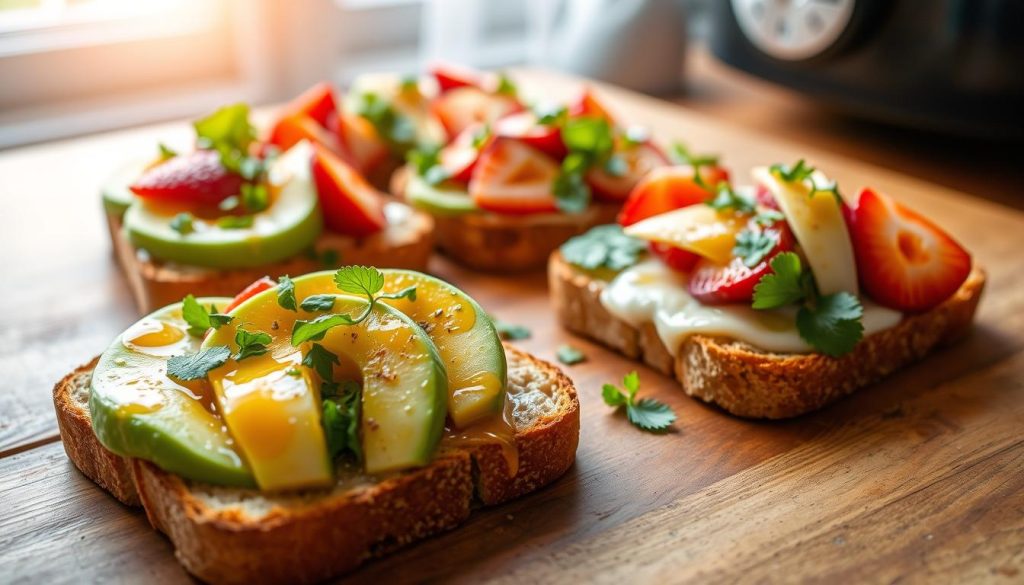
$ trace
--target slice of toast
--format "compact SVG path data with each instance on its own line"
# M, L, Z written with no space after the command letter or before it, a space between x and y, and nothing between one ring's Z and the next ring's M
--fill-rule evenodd
M559 320L569 330L595 340L631 358L640 360L661 373L674 376L688 395L713 403L738 416L777 419L796 416L817 409L920 359L939 346L956 341L969 330L985 283L985 273L976 267L958 291L941 305L924 314L908 315L894 327L865 337L850 354L835 358L820 354L783 354L764 351L747 343L728 338L694 335L686 339L674 355L663 343L651 322L637 328L610 314L600 302L600 295L607 283L567 263L557 251L551 257L548 268L550 295Z
M135 303L141 313L148 313L158 308L180 300L190 293L196 296L232 296L257 279L267 275L275 279L283 275L296 275L351 264L359 264L424 271L433 249L435 225L430 215L396 202L388 204L404 208L405 221L399 224L390 224L382 231L366 238L355 238L325 231L319 236L311 253L298 255L287 260L258 267L224 270L185 266L152 259L134 247L121 228L120 217L107 214L116 259L129 283ZM326 253L337 259L327 266L323 259Z
M454 528L468 517L475 504L494 505L531 492L559 478L574 462L579 432L579 404L573 384L557 367L507 345L509 397L512 401L519 469L513 475L497 443L457 449L442 445L434 461L428 467L374 477L342 467L336 485L330 489L278 494L201 484L170 474L147 462L113 455L100 444L93 433L88 408L89 385L96 359L67 375L54 387L54 403L65 451L78 469L127 505L143 506L152 525L169 536L181 565L201 579L217 583L310 583L348 571L368 560L433 534Z
M435 215L435 238L438 248L446 255L463 265L476 270L492 272L504 272L537 270L545 266L549 255L568 239L585 232L593 227L614 221L621 204L593 203L584 212L576 214L562 213L547 213L520 215L502 214L481 211L454 215ZM403 198L411 169L408 165L396 171L392 176L391 191L396 197Z

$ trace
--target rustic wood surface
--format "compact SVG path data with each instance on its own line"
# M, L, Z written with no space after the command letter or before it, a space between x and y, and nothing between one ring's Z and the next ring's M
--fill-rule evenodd
M589 361L566 369L581 393L583 424L577 463L561 481L525 499L475 513L464 527L372 563L350 577L353 582L478 581L486 579L534 583L716 581L1020 582L1024 577L1024 275L1024 213L867 165L762 135L661 102L608 88L601 88L622 118L650 126L661 140L683 139L696 149L722 152L738 180L745 180L750 166L807 157L852 190L869 183L925 212L954 233L989 271L990 281L974 331L964 342L816 414L777 423L738 420L683 396L672 381L560 330L551 317L543 275L507 277L472 274L438 258L431 269L466 289L500 319L530 327L534 336L518 345L550 360L562 342L583 348ZM150 529L143 513L125 508L74 470L62 452L50 401L50 387L63 373L92 357L137 316L112 262L96 190L101 179L126 157L149 155L157 139L187 143L188 127L177 123L0 153L1 265L5 271L0 320L0 582L187 582L166 540ZM681 417L674 430L664 436L641 433L601 404L599 388L636 367L642 375L642 393L667 401ZM567 96L579 84L562 76L534 71L519 74L524 86Z

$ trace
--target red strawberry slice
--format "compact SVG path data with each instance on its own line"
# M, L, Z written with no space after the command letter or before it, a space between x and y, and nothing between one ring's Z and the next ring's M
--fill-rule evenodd
M560 160L566 156L567 150L561 136L560 127L553 125L543 125L538 123L538 118L533 112L523 111L500 119L494 125L494 134L515 138Z
M276 282L268 277L264 276L250 284L234 297L232 301L223 309L223 313L228 313L245 301L259 293L276 286Z
M605 168L599 167L591 168L586 174L586 179L592 188L595 199L602 201L610 201L615 202L625 200L639 181L651 171L657 168L669 165L669 161L659 148L651 142L647 142L619 149L616 154L626 162L626 171L620 176L611 175Z
M440 92L443 93L462 87L481 87L483 78L482 74L475 70L468 68L450 64L436 64L431 67L431 72L437 81Z
M383 211L384 203L383 196L366 181L361 174L333 153L319 145L315 145L312 163L312 173L319 197L325 225L333 231L356 237L363 237L379 232L387 224Z
M943 230L924 217L872 189L866 188L861 191L856 208L852 210L850 230L860 281L865 293L881 305L904 312L919 312L926 311L942 303L957 291L970 274L972 261L970 255Z
M522 110L523 106L511 96L488 93L478 87L459 87L446 92L432 102L431 110L444 127L450 138L453 138L470 126L477 123L492 124L505 116Z
M386 142L382 140L371 122L361 116L347 113L342 113L333 124L333 131L338 138L341 146L341 150L347 161L363 174L369 173L388 158L390 150Z
M618 222L625 227L650 217L691 205L706 202L713 194L695 181L693 168L688 166L672 166L655 168L641 180L630 193L618 216Z
M616 125L615 120L610 111L596 96L590 87L585 87L580 95L577 99L569 108L568 113L570 117L592 117L603 118L614 128Z
M649 242L649 250L671 269L681 272L689 272L701 257L687 250L661 243Z
M468 183L482 151L493 139L484 124L476 124L467 128L456 137L454 141L442 149L439 154L440 164L450 179L463 183ZM478 143L482 140L483 144Z
M284 109L286 115L305 114L322 126L327 127L330 116L337 115L338 111L334 95L333 87L328 82L320 82L307 90L287 104Z
M482 209L504 213L530 213L556 211L557 207L552 191L553 183L561 170L558 163L540 151L516 140L505 137L497 137L481 155L469 185L469 192L475 203Z
M209 150L199 150L188 154L177 156L147 170L129 188L136 195L144 199L169 203L178 203L188 205L215 206L228 197L239 194L243 181L242 177L229 171L222 165L219 153Z
M268 142L276 146L283 151L287 150L302 140L307 140L315 144L321 145L336 153L342 153L342 147L336 135L320 124L310 116L303 114L297 114L281 118L275 125L271 131Z
M689 283L690 294L700 301L707 304L748 303L752 300L754 288L761 278L771 271L770 262L777 254L792 250L794 246L794 239L787 224L784 220L764 229L752 221L747 229L759 229L775 239L776 243L772 250L757 264L752 267L747 266L741 258L735 256L727 265L718 264L702 258L694 266Z

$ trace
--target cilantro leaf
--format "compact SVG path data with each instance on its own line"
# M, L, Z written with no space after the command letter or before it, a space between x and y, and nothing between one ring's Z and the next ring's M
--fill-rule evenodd
M165 161L175 157L179 154L177 152L161 142L162 143L158 143L159 155L161 161Z
M494 326L500 338L504 340L521 340L531 338L531 331L524 326L511 324L500 320L496 318L491 317Z
M241 186L242 204L249 213L257 213L266 209L269 204L269 197L267 189L265 185L261 183L254 184L250 183L243 183Z
M391 293L384 293L379 295L374 299L398 299L407 298L412 301L416 301L416 286L411 286L404 289Z
M585 181L581 172L561 172L553 183L552 190L558 208L562 211L568 213L582 213L588 206L591 199L591 190Z
M358 459L362 456L359 438L360 404L360 393L357 389L346 393L340 397L323 399L322 408L322 424L324 428L328 451L331 457L335 458L347 450Z
M567 120L568 110L566 105L548 102L535 104L532 109L539 125L548 126L560 126Z
M365 93L357 96L354 111L371 123L379 136L383 138L395 151L404 154L416 146L416 127L412 120L401 114L386 101L378 95L373 93Z
M369 313L369 309L359 318L354 319L348 315L344 314L326 314L309 321L303 320L296 320L292 331L291 344L297 346L307 341L314 340L321 340L330 329L342 325L351 325L357 323Z
M324 294L320 294L318 295L312 295L303 299L300 305L303 311L310 312L328 311L334 308L333 307L336 299L336 295Z
M717 165L719 161L719 157L715 155L694 155L682 142L675 142L670 149L670 156L676 164L687 165L694 167L696 173L699 167Z
M857 297L846 291L819 297L814 306L806 305L799 309L796 319L797 329L800 335L807 343L826 354L834 357L843 355L851 351L863 337L863 326L861 322L863 309Z
M771 309L798 302L804 299L806 290L803 280L801 262L799 256L792 252L785 252L777 255L770 261L770 266L773 272L762 277L754 288L752 308L757 309Z
M623 377L623 390L611 384L603 384L602 389L602 398L607 405L617 408L625 406L628 421L640 429L654 432L666 430L676 419L676 415L669 406L652 398L636 399L640 384L639 375L635 370Z
M641 429L651 431L662 431L668 428L678 418L668 405L651 398L645 398L626 406L627 417L630 422Z
M636 264L647 251L647 244L640 239L625 235L618 224L609 224L595 227L581 235L569 239L560 249L562 256L567 262L588 270L606 268L617 271Z
M198 352L194 354L171 357L167 363L167 375L175 380L184 381L198 380L206 377L211 370L221 366L228 360L231 354L230 349L226 346L216 346Z
M755 267L773 250L778 241L776 237L774 237L762 230L754 230L747 228L742 230L737 234L735 246L732 251L733 255L739 257L747 267Z
M802 181L809 178L816 168L807 165L804 159L799 159L794 165L774 164L769 168L770 172L774 174L784 181L791 182Z
M232 316L218 313L211 307L210 311L205 310L192 294L188 294L183 300L182 305L182 317L189 326L188 332L195 337L202 337L209 328L216 329L231 322L233 318Z
M217 226L226 229L243 229L252 227L254 220L253 216L249 215L243 215L241 216L226 216L219 219L216 221Z
M194 232L193 216L189 213L185 212L181 212L174 216L169 224L170 228L183 236L184 236Z
M715 196L710 200L706 204L716 210L721 211L731 210L742 213L754 213L756 210L756 203L754 199L742 193L734 191L727 183L723 182L718 184Z
M557 349L556 356L559 362L568 365L574 365L582 362L586 360L585 354L579 349L569 345L562 345Z
M239 348L234 357L235 361L240 361L250 357L258 356L267 353L268 349L268 344L272 343L272 337L268 334L261 331L251 332L247 331L241 327L237 327L235 337L235 342Z
M255 128L249 122L249 107L243 103L239 103L223 107L206 117L198 120L193 123L197 135L199 146L203 148L210 148L220 151L224 149L231 149L241 151L247 151L249 146L256 136Z
M561 130L561 136L566 146L570 151L585 153L599 160L612 151L614 147L614 140L611 127L605 118L584 116L566 121Z
M364 294L370 299L384 287L384 275L377 268L358 265L341 267L335 274L334 279L336 286L342 291L354 294Z
M498 82L494 93L515 97L517 94L517 86L506 73L501 73L498 77Z
M294 283L289 276L285 275L279 278L279 283L277 287L277 302L282 308L293 311L297 310L296 306L295 287Z
M329 382L333 382L333 366L340 363L337 355L324 348L321 344L313 343L301 363L306 366L315 371L323 381Z

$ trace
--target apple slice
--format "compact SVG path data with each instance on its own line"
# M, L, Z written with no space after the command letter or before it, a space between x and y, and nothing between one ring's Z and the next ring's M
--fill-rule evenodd
M566 156L567 150L561 135L560 127L553 125L543 125L538 123L538 117L532 111L524 111L504 117L494 123L494 135L515 138L560 160Z
M431 105L431 110L442 125L450 138L453 138L470 126L477 123L493 124L498 120L510 114L521 111L523 107L514 97L488 93L478 87L460 87L451 90L438 97Z
M330 230L356 237L365 237L378 232L386 226L383 196L375 189L353 168L332 152L321 146L314 146L314 154L312 158L312 173L317 190L325 224Z
M540 151L516 140L505 137L497 137L487 149L481 154L469 185L469 192L476 205L482 209L504 213L531 213L556 211L557 207L553 192L553 184L560 171L558 163Z
M625 200L633 189L648 173L657 168L668 166L671 162L653 142L648 141L640 144L633 145L617 150L616 154L622 158L626 164L625 172L620 176L611 175L605 168L599 167L591 168L586 174L586 179L592 188L596 200L617 202Z
M813 273L820 293L826 295L845 291L854 294L858 293L858 281L854 252L848 228L843 216L842 205L830 191L812 191L807 180L786 181L765 167L757 167L751 173L757 182L767 188L783 213ZM809 179L817 185L829 184L828 180L822 173L815 171Z
M282 118L276 123L271 132L267 142L276 146L282 151L288 150L303 140L307 140L314 144L320 145L339 155L344 151L337 137L307 114L293 114Z

